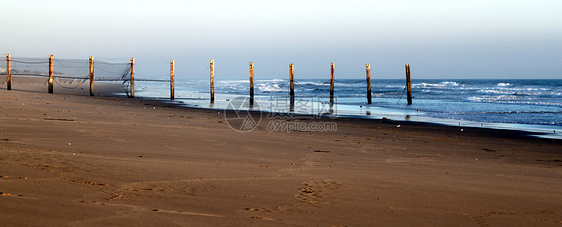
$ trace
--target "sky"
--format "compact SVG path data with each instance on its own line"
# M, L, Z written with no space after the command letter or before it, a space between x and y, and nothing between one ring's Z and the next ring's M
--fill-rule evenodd
M4 2L0 10L0 53L10 54L14 57L46 57L50 55L63 59L86 59L93 55L97 61L128 62L131 57L136 58L137 74L151 79L169 76L169 61L176 60L176 79L207 79L209 75L209 59L215 59L215 79L241 79L249 77L248 63L255 62L255 79L289 78L289 63L295 64L295 78L330 78L330 63L335 63L336 79L365 79L365 64L371 64L372 79L401 79L405 78L404 65L411 64L412 79L562 79L562 0L425 0L311 1L304 0L266 1L253 1L249 0L229 1L116 0L106 1L21 0Z

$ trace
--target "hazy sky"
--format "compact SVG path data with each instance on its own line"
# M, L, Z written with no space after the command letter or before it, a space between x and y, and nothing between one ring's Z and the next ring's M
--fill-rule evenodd
M209 75L209 59L216 60L216 79L239 79L248 77L248 62L255 61L256 79L288 78L288 64L295 63L296 78L329 78L331 61L336 64L336 78L364 78L366 63L371 63L373 78L404 78L404 64L411 64L413 78L490 78L494 79L515 78L541 78L562 79L562 0L432 0L308 1L304 0L268 1L173 1L169 0L149 1L103 1L21 0L4 2L0 10L0 54L11 53L13 57L46 57L51 54L58 58L74 58L87 59L92 54L96 59L128 61L131 56L136 58L138 75L163 77L169 74L169 60L176 60L176 77L206 79Z

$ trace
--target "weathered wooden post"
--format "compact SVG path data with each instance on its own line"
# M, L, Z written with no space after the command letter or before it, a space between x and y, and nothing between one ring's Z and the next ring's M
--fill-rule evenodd
M49 58L49 71L48 88L48 93L53 93L53 73L54 75L53 68L53 55L50 55Z
M250 106L253 106L254 104L254 63L252 62L249 63L250 71Z
M291 62L290 67L290 104L292 108L294 105L295 98L294 85L294 66Z
M135 65L135 59L133 58L131 58L130 63L130 96L132 98L134 98L134 83Z
M370 64L366 64L366 71L367 89L367 98L368 104L372 104L371 83L371 77L370 68Z
M174 85L175 69L175 61L173 60L171 60L170 65L170 98L172 100L174 100L175 89Z
M331 71L330 88L330 103L333 104L334 102L334 78L335 68L335 64L333 63L331 63Z
M214 60L211 59L210 62L210 97L211 95L210 100L212 104L214 101Z
M410 66L408 63L406 66L406 70L407 94L407 99L408 105L412 105L412 98L411 81Z
M6 71L7 75L7 90L11 90L11 55L9 54L7 54L6 59L7 63L7 67Z
M90 72L89 70L90 80L90 96L94 96L94 58L95 57L91 56L89 58L89 66Z

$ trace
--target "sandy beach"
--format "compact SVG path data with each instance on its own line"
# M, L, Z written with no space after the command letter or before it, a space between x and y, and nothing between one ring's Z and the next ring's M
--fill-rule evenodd
M337 119L291 119L303 122L335 122L338 130L325 132L299 131L268 131L266 125L271 119L263 118L258 128L249 132L237 132L227 125L223 110L188 109L140 99L83 96L7 90L0 90L0 222L0 226L94 226L115 225L140 226L446 226L562 226L562 141L527 137L522 132L444 126L383 120Z

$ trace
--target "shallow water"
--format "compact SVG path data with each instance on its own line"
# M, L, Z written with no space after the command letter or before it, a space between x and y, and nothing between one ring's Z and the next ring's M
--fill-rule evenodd
M335 80L335 105L329 106L329 80L295 80L296 101L293 112L303 114L375 118L385 117L391 119L441 123L451 125L459 125L524 130L545 133L549 137L562 139L562 135L555 131L562 132L562 80L412 80L413 105L406 105L405 80L372 80L372 104L367 104L366 80ZM176 102L182 102L186 106L223 109L227 108L229 101L239 96L248 97L249 91L249 80L227 80L215 82L215 103L211 106L209 102L209 82L201 80L181 80L176 82ZM273 80L257 80L254 85L258 110L273 112L289 113L289 80L275 79ZM135 88L137 96L169 98L169 84L154 82L137 82Z

